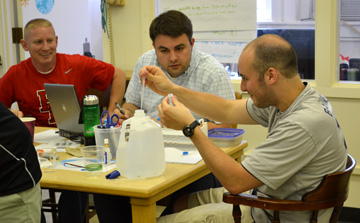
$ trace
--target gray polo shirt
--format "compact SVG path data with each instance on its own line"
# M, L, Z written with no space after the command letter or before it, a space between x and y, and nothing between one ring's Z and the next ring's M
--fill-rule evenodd
M336 119L332 108L328 100L317 92L306 83L306 87L298 97L286 111L281 112L275 107L270 107L262 109L256 107L250 98L247 102L247 108L250 115L253 119L268 129L267 139L253 150L249 158L245 159L242 163L245 169L264 184L256 189L259 196L266 196L281 199L296 200L300 200L303 194L315 188L320 182L324 175L335 172L344 170L346 165L347 157L347 150L343 133ZM284 222L308 222L310 212L281 212L280 219ZM268 222L273 212L268 212L258 209L253 209L253 217L256 222ZM327 216L331 210L319 212L319 220Z

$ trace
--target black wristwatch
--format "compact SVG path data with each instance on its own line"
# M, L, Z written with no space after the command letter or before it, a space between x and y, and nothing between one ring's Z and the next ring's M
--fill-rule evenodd
M191 137L194 133L194 129L198 126L200 126L200 124L196 119L195 121L191 123L191 124L184 127L183 130L183 134L187 137Z

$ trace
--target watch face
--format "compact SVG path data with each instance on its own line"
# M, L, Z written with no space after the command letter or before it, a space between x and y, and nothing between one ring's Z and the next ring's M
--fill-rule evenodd
M186 126L183 130L183 134L188 137L192 136L194 131L193 130L190 126Z

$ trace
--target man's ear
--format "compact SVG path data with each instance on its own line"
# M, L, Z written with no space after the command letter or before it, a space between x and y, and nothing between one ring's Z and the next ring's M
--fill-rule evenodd
M195 39L193 38L191 38L190 43L190 44L193 48L195 41Z
M20 42L22 46L22 48L26 51L28 51L28 49L26 41L23 39L21 39Z
M278 76L278 72L275 68L271 67L267 70L267 71L265 75L266 78L269 84L271 85L275 83L276 83Z

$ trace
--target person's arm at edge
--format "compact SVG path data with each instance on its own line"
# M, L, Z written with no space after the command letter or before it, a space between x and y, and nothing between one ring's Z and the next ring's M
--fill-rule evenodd
M125 72L122 69L115 67L114 72L113 78L111 84L110 101L109 99L108 111L111 113L115 113L115 109L117 109L115 102L116 102L119 104L121 104L124 96L126 84L126 76Z

